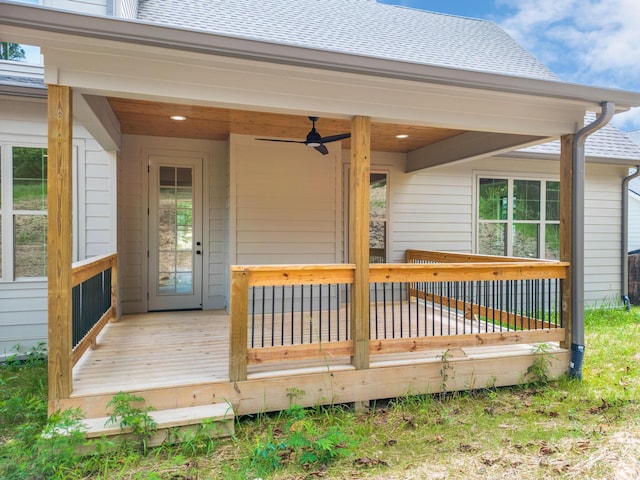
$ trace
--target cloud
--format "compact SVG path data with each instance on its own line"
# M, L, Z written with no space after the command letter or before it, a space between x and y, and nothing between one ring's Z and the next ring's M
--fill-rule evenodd
M612 120L612 123L619 128L624 131L640 130L640 108L634 108L628 111L615 115Z
M534 54L563 80L573 82L629 90L640 91L640 64L638 52L640 45L640 1L636 0L496 0L496 4L508 12L499 23L515 38ZM640 110L635 109L630 112L616 116L616 124L625 129L640 129Z
M537 56L564 80L610 87L640 89L640 64L637 53L640 43L640 3L636 0L497 0L498 4L509 8L512 14L505 17L501 23L504 28L527 48L534 52Z

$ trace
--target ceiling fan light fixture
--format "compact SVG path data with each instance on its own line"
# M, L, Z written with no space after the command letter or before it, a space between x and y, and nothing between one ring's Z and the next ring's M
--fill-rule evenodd
M395 136L395 138L400 139L405 139L409 137L409 135L407 134L399 134Z
M317 142L307 142L306 145L310 147L317 147L321 145L321 143Z
M186 120L186 117L181 115L172 115L170 118L175 121L182 121Z

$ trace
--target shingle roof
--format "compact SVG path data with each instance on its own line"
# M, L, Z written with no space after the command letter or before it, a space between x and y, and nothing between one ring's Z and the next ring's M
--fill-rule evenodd
M640 144L635 143L615 126L609 124L587 137L585 145L585 156L594 158L632 160L640 160ZM559 155L560 151L560 141L555 141L518 150L518 152L527 152L531 153ZM595 114L589 112L585 117L585 124L592 123L595 119Z
M492 22L423 11L378 3L373 0L234 0L140 0L137 19L147 22L266 42L422 64L549 80L559 79L530 53L515 42L507 33Z
M5 85L19 87L29 87L46 89L46 85L44 83L43 78L34 78L18 76L4 75L0 75L0 85Z
M32 88L38 90L46 90L47 88L42 77L38 78L26 77L18 77L14 75L0 75L0 85L11 87L24 88Z

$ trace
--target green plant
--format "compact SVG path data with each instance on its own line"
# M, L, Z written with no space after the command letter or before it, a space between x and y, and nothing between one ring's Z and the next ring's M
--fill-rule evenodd
M358 442L354 437L349 435L337 426L333 425L325 429L319 427L315 421L307 416L306 410L298 405L293 405L283 413L287 420L282 431L271 429L265 440L259 442L253 449L251 456L251 466L258 475L269 474L282 467L293 464L307 469L318 466L325 466L339 458L349 455L353 450Z
M545 343L540 343L532 346L532 353L536 354L532 363L527 370L527 375L533 384L546 384L549 380L549 371L551 364L550 353L550 346Z
M19 434L5 444L0 455L0 477L7 480L50 478L68 478L68 472L79 463L81 457L77 451L85 442L83 427L81 423L82 416L79 409L53 413L47 420L42 431L38 424L28 422L23 424L18 430Z
M128 427L132 429L132 434L140 441L143 454L147 455L147 444L148 440L157 430L157 424L149 412L155 409L150 406L143 408L133 406L134 403L140 403L144 402L144 398L127 393L119 392L107 403L107 407L114 407L106 424L118 424L122 430Z

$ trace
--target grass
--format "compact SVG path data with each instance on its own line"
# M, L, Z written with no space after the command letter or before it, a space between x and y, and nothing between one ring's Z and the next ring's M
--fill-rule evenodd
M303 410L293 405L288 411L241 418L237 423L234 439L214 440L197 433L180 446L153 448L145 456L138 445L100 446L104 452L77 459L58 439L54 451L63 453L61 460L46 449L36 433L46 426L46 370L41 359L34 358L0 367L0 478L131 479L237 479L374 478L378 479L441 478L465 479L506 478L532 479L561 478L640 478L640 310L597 309L586 313L587 344L583 382L566 379L551 383L544 383L544 362L535 366L538 383L515 387L490 389L430 396L412 396L377 402L370 411L358 415L344 405ZM15 472L8 467L21 463L24 458L46 473L39 476L34 469ZM73 414L53 421L73 423ZM296 397L305 394L296 390Z

